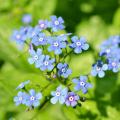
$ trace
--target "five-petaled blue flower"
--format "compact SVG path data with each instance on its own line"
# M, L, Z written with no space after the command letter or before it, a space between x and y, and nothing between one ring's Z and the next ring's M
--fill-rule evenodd
M71 68L70 70L68 64L64 63L65 64L60 63L57 65L58 71L58 76L63 76L61 77L67 78L72 72Z
M92 86L92 84L91 84L87 82L86 82L88 78L86 77L88 76L80 76L79 79L75 78L72 80L74 84L75 82L76 86L74 88L76 91L81 90L82 90L83 93L86 94L88 90L88 88L91 88Z
M30 107L33 107L31 106L36 107L40 105L40 99L42 99L42 95L39 91L39 93L36 93L34 89L31 89L29 92L29 94L26 98L26 103L25 104Z
M26 98L27 94L24 92L19 91L17 95L17 96L14 97L14 101L17 106L20 104L25 104L26 102Z
M25 14L22 19L22 22L26 24L28 24L32 22L32 18L31 14Z
M49 36L48 42L50 45L48 48L48 50L49 52L54 51L55 54L61 54L62 52L62 48L65 48L66 46L66 40L67 38L64 34L64 36L50 37Z
M42 45L46 45L47 43L47 37L44 33L40 33L38 34L33 37L31 42L36 46Z
M116 73L117 72L120 70L120 62L117 58L116 60L114 59L115 60L109 59L108 60L108 69L111 70Z
M46 70L51 71L54 67L53 62L54 64L55 60L54 58L52 59L50 59L50 56L46 55L45 54L43 61L42 60L40 68L42 71Z
M63 104L65 101L68 91L68 89L66 88L62 88L62 86L58 86L60 87L57 87L56 91L52 91L51 94L53 96L50 101L51 101L52 104L55 104L59 101L60 104Z
M108 65L106 64L102 64L104 63L100 60L98 60L97 63L92 66L91 75L93 76L97 76L97 75L101 78L103 78L105 76L105 72L104 71L108 70Z
M62 30L66 27L63 25L64 21L62 18L63 17L58 17L58 18L55 16L51 16L51 20L49 24L49 25L51 28L53 32L57 32L58 30Z
M70 106L75 107L77 105L78 101L80 98L78 95L73 92L69 92L66 98L65 104L67 105L65 106Z
M29 27L21 27L20 30L14 30L12 35L11 38L13 40L19 45L23 45L27 38L27 34L29 29Z
M30 80L26 80L28 81L25 81L19 84L17 88L15 89L21 89L25 87L25 85L29 84L30 82Z
M42 49L39 49L38 47L37 51L32 50L34 49L30 50L30 54L31 56L32 57L28 58L28 62L31 64L35 63L36 68L39 68L41 65L44 58L44 55L42 55Z
M76 36L74 36L71 38L72 42L70 45L70 48L73 48L75 53L81 53L83 49L84 50L86 50L90 47L89 46L86 42L85 38L83 37L80 38L80 39Z
M39 23L38 23L41 30L43 30L49 27L49 22L46 20L39 20Z

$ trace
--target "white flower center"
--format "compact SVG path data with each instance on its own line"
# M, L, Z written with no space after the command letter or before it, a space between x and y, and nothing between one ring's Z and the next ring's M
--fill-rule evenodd
M116 66L116 63L114 62L112 62L112 66Z
M110 49L107 49L106 52L109 53L110 53Z
M36 54L34 57L34 60L38 60L38 56Z
M72 102L74 99L73 95L72 97L71 95L69 98L69 102L70 100Z
M32 32L32 37L35 36L35 32Z
M30 100L35 100L35 98L36 97L32 96L31 95Z
M20 39L20 35L16 35L16 38L19 39Z
M54 23L55 25L59 25L59 21L57 19Z
M65 68L62 68L62 72L65 72Z
M56 92L56 96L60 96L60 92Z
M80 42L76 42L76 45L79 46L82 44Z
M54 46L57 47L59 45L58 42L54 42Z
M39 42L42 42L43 40L42 36L41 38L38 39Z
M45 24L43 23L39 25L41 26L39 27L44 28Z
M22 101L23 98L21 97L19 97L19 101Z
M99 67L97 67L96 70L99 71L102 69Z
M83 86L86 84L84 82L80 82L80 85Z
M44 64L45 65L47 66L49 63L48 61L45 61Z

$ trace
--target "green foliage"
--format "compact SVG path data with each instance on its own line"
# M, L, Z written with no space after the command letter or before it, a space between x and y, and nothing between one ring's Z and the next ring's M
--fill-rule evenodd
M106 77L102 79L96 78L90 78L91 83L94 85L94 88L88 93L86 102L83 102L81 107L74 108L68 108L64 106L58 104L56 105L52 105L48 102L39 110L26 111L26 107L22 106L16 107L13 102L13 97L18 93L15 89L18 84L23 81L30 79L31 81L30 85L28 85L28 88L32 87L39 91L47 86L47 89L44 90L44 96L49 95L51 90L55 89L56 85L53 84L46 80L39 70L33 66L28 64L27 59L27 47L21 51L18 50L15 44L10 41L10 36L14 28L19 28L21 25L21 18L24 13L31 13L33 16L33 25L38 22L36 21L41 18L48 18L50 15L55 14L58 16L62 16L65 20L68 32L75 32L77 35L82 36L80 35L86 36L91 46L89 51L78 56L74 55L71 55L71 59L69 59L70 67L74 70L72 77L79 75L87 74L90 71L92 63L96 60L97 53L99 50L99 46L102 41L111 35L120 34L120 9L118 6L118 0L103 0L99 1L95 0L86 1L82 0L21 0L0 0L0 120L62 120L120 120L120 95L120 74L107 73ZM41 102L44 103L44 100ZM77 93L81 95L81 93Z

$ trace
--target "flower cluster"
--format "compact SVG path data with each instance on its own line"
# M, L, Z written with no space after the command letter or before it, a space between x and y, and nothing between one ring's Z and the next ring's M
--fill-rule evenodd
M74 36L73 37L71 33L64 33L63 35L63 31L65 27L64 25L64 21L62 17L51 16L49 20L39 20L37 25L33 27L34 26L29 26L32 21L32 16L28 14L27 14L23 16L22 21L25 25L25 26L20 28L19 30L15 30L10 38L14 41L20 46L23 48L25 44L29 47L28 53L29 55L28 60L29 64L34 65L37 69L41 69L39 70L45 73L42 74L45 75L46 79L52 81L52 83L56 83L55 81L57 80L62 84L57 87L55 91L51 91L50 97L46 97L48 101L49 99L52 104L56 104L58 102L61 104L65 104L66 106L70 106L75 107L81 104L82 98L79 91L81 91L83 95L87 93L89 88L92 88L92 83L88 82L89 78L89 75L96 76L103 78L105 75L105 71L110 70L114 72L118 72L120 69L120 36L113 36L111 37L107 40L102 43L99 55L100 59L96 61L96 63L92 65L92 67L91 74L83 75L78 76L80 77L74 77L71 81L69 76L72 74L72 71L66 59L70 54L80 54L84 51L88 50L89 46L89 45L84 37L80 37ZM14 97L14 101L16 105L24 104L25 105L31 108L37 107L40 105L40 101L42 98L42 91L37 93L36 93L34 89L27 90L25 85L29 84L30 80L21 83L16 89L16 90L20 90L17 95L17 96ZM74 88L70 86L74 83Z
M56 91L52 91L51 93L50 102L55 105L58 101L61 104L65 104L66 106L70 106L74 107L79 104L82 97L78 94L76 92L81 90L85 95L88 91L88 88L91 88L92 86L91 84L87 82L88 77L86 76L74 77L71 81L69 76L72 74L72 70L71 70L69 65L67 62L66 58L71 54L80 54L84 51L88 50L89 46L85 38L83 37L72 36L72 34L70 33L64 33L63 35L63 31L65 27L64 25L64 21L62 17L51 16L49 20L39 20L37 25L33 27L34 26L30 26L31 20L32 20L31 16L27 15L25 15L22 20L25 25L25 27L21 27L19 30L15 30L11 38L14 41L18 44L23 48L25 44L29 47L28 53L29 55L28 60L29 64L34 65L37 69L41 69L39 70L45 73L42 74L45 75L46 79L48 79L54 82L54 80L58 80L62 85L58 86L56 89ZM32 89L27 92L28 90L25 89L25 84L26 86L29 82L30 81L25 81L18 86L17 89L23 89L17 93L19 94L15 98L14 96L14 101L16 105L23 104L30 107L35 107L39 106L40 102L40 100L42 97L42 93L37 93ZM75 84L74 90L68 85L67 84L68 81Z
M91 75L96 76L98 74L99 77L101 78L105 76L105 71L108 70L112 70L114 72L118 72L120 69L120 53L119 55L120 51L120 36L111 36L111 37L107 39L109 40L104 41L101 46L100 48L100 52L99 54L101 58L101 60L98 60L96 64L94 64L92 68Z
M58 86L56 90L57 91L52 91L51 94L53 97L51 98L51 102L52 104L56 104L58 102L61 104L66 104L66 106L70 106L75 107L80 101L80 96L66 87L64 88L61 87L63 86ZM88 83L87 80L88 79L87 76L81 76L77 79L78 78L75 78L71 81L77 85L74 87L75 92L76 91L82 90L82 91L85 95L88 91L88 88L91 88L92 86L92 84Z
M17 106L21 104L23 104L31 108L36 107L38 107L40 104L40 99L42 98L42 94L39 92L40 93L36 93L34 89L30 89L28 93L26 92L22 92L22 90L18 92L17 96L14 97L14 102L15 102ZM26 81L22 83L16 88L19 89L17 88L22 89L24 90L25 89L25 85L28 84L28 81Z

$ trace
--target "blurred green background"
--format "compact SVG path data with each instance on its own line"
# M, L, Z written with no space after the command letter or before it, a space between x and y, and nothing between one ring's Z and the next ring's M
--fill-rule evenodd
M19 51L14 43L11 43L9 39L13 29L18 28L22 25L21 19L24 14L28 13L32 14L33 18L33 25L37 24L38 20L47 18L52 15L62 16L65 21L66 28L66 32L71 32L76 34L79 36L85 36L93 49L86 52L81 55L72 55L70 61L70 66L73 70L72 76L80 75L88 73L90 71L92 63L95 61L97 52L99 51L99 45L107 38L112 35L120 35L120 0L0 0L0 120L120 120L120 73L116 74L111 73L107 73L106 77L102 79L95 78L91 78L91 83L95 86L89 92L86 96L90 99L82 104L82 107L78 107L75 109L57 104L52 106L49 102L43 106L41 110L34 110L26 112L26 106L20 106L16 107L13 102L13 97L18 93L15 89L17 85L21 82L30 78L31 82L28 87L32 86L39 91L39 87L43 87L48 84L49 84L41 74L41 72L28 64L27 61L27 49ZM44 95L49 94L50 90L55 88L54 86L50 86L44 91Z

